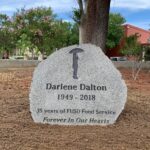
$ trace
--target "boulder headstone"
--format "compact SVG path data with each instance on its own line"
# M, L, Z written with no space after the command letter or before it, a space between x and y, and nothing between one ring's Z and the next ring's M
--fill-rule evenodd
M30 100L30 109L33 120L38 123L42 123L64 125L107 125L115 123L118 117L123 110L126 102L127 94L127 88L125 83L120 73L99 47L89 44L84 44L80 45L76 45L60 49L49 56L46 60L42 61L34 71L33 80L31 85Z

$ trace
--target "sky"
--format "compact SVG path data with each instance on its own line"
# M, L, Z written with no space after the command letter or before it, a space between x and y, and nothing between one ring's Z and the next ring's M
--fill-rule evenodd
M66 21L72 21L72 9L78 7L77 0L0 0L0 13L4 13L10 16L12 16L14 12L18 9L25 7L26 9L33 8L40 6L51 7L54 13L57 14L58 18L60 18ZM119 13L126 19L126 23L131 24L136 26L147 30L150 29L150 0L111 0L111 9L110 11L114 13Z

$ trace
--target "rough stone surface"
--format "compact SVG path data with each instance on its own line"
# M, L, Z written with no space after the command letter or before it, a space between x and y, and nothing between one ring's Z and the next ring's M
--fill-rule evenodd
M31 87L30 98L30 110L34 121L39 123L43 123L65 125L106 125L114 123L124 108L127 96L127 88L125 83L120 73L114 66L112 63L99 48L90 44L85 44L77 46L76 45L61 49L55 52L51 55L45 60L41 62L35 70ZM77 48L83 50L75 54L70 51Z

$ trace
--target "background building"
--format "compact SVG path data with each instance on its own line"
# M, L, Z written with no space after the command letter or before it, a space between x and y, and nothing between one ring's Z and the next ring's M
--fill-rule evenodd
M124 26L124 33L125 37L129 37L129 36L137 34L139 35L138 41L141 45L145 46L143 45L150 45L150 31L146 30L143 29L129 24L122 25ZM110 57L117 57L122 56L121 52L121 48L122 48L124 44L124 40L121 40L120 45L119 45L116 47L112 49L107 51L107 56Z

